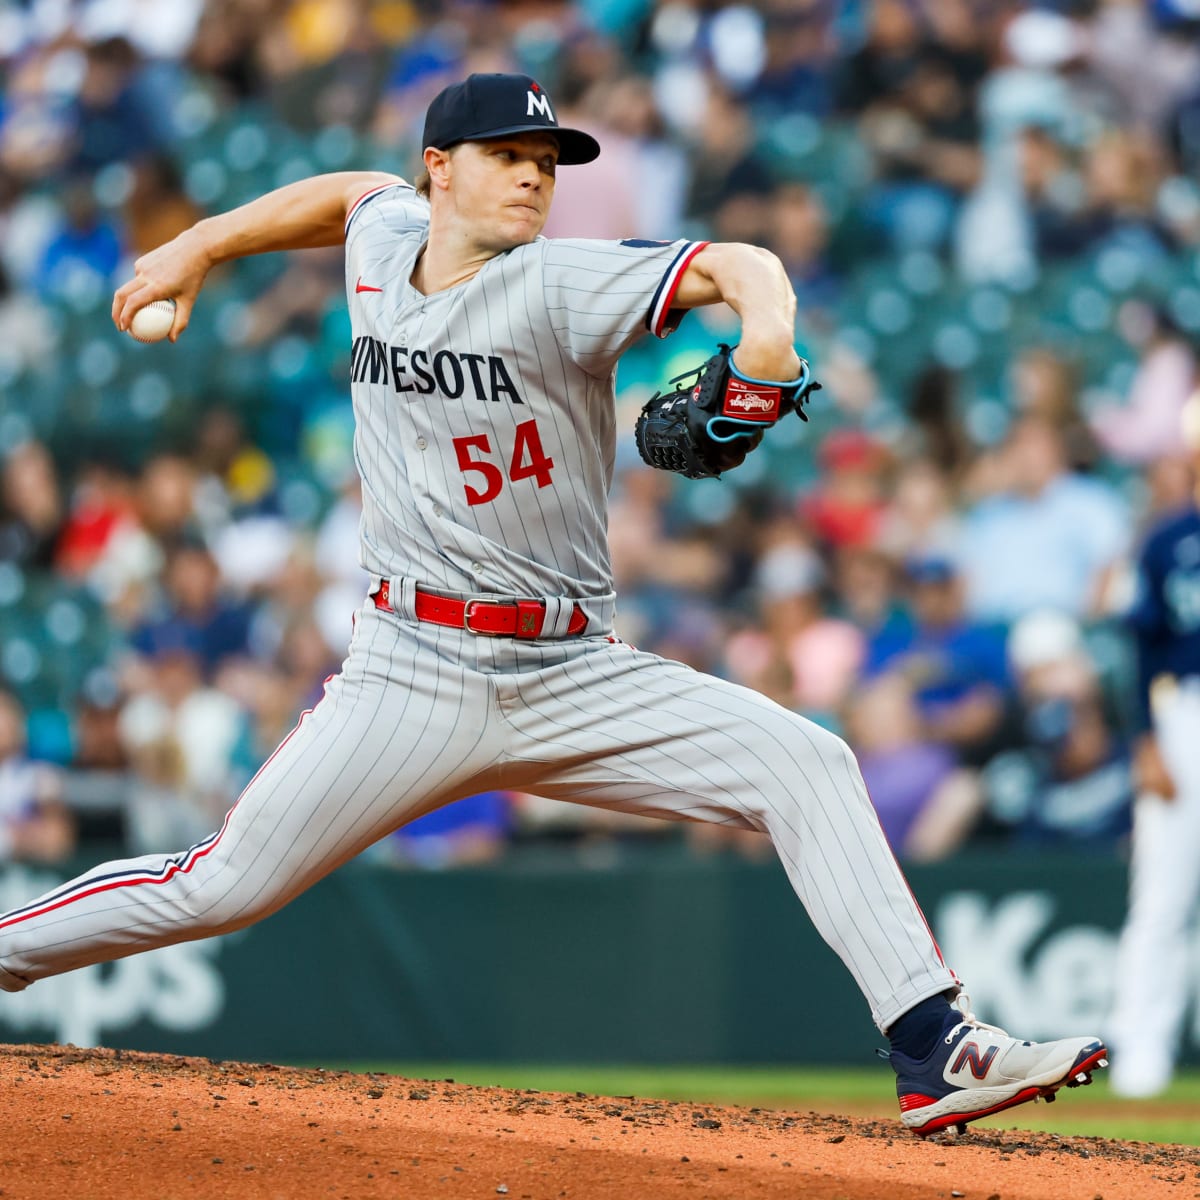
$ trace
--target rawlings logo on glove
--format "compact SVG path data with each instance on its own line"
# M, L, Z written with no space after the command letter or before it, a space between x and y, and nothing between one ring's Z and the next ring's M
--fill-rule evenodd
M801 376L788 382L752 379L740 373L732 362L732 349L721 343L718 352L700 367L669 381L673 384L694 380L669 392L657 392L644 407L635 425L635 440L643 461L656 468L672 471L691 479L715 477L739 464L761 441L763 432L792 410L804 421L808 421L802 407L821 385L812 378L808 363L801 359Z
M734 375L727 384L722 414L727 417L745 416L755 420L779 420L782 392L780 388L745 381Z

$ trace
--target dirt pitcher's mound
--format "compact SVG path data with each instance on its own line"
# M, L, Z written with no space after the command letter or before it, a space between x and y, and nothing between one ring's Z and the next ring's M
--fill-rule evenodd
M1132 1200L1200 1196L1200 1153L1197 1149L989 1130L948 1142L921 1142L890 1121L618 1098L611 1099L411 1081L388 1075L364 1075L55 1046L0 1047L0 1197L6 1200L37 1197L136 1200L140 1197L271 1200L474 1197L519 1200L745 1197L858 1200L966 1197L970 1200Z

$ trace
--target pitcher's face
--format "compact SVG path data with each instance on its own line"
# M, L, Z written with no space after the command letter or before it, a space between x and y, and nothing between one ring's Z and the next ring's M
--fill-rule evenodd
M449 184L447 195L461 224L468 230L475 243L500 252L534 241L544 227L554 193L558 147L554 137L537 133L521 133L480 141L461 142L446 162Z

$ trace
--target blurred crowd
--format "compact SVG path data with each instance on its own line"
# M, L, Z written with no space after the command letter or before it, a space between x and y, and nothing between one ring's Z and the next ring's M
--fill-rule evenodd
M109 298L137 257L202 217L314 170L379 167L413 175L424 108L441 86L474 70L527 70L552 90L562 122L593 130L605 149L596 164L562 172L548 235L746 240L770 247L783 260L800 299L799 340L825 385L807 426L789 419L737 473L693 485L643 467L632 445L633 418L649 392L736 328L727 309L698 311L669 342L636 346L618 373L620 432L610 520L623 638L755 688L843 733L855 748L887 833L902 858L930 862L969 844L1046 844L1117 854L1131 826L1129 564L1148 524L1192 495L1178 414L1197 383L1200 271L1200 18L1187 0L755 0L462 0L14 0L0 18L0 857L59 861L85 840L115 839L135 850L174 849L206 834L338 667L367 581L356 560L358 498L349 445L348 334L338 250L218 270L179 347L136 347L105 326ZM521 838L602 847L622 838L684 841L695 853L764 853L757 837L652 824L522 796L485 795L418 822L374 851L384 861L434 867L489 858Z

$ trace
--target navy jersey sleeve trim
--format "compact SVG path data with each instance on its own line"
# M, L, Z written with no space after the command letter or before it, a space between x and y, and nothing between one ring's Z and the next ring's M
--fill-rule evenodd
M687 242L667 269L653 297L646 316L646 328L658 338L664 338L676 328L684 313L679 310L672 310L671 305L683 276L691 262L710 242Z
M353 220L367 203L376 198L383 192L393 188L400 187L406 188L415 192L411 185L405 182L396 181L379 185L369 190L357 199L347 212L344 228L347 234Z

